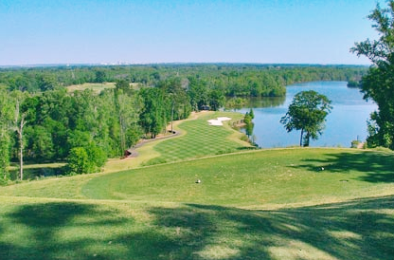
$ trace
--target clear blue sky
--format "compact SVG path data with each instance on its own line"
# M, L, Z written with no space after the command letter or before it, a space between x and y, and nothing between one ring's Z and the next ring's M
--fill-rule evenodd
M52 64L57 63L85 63L116 62L142 63L183 62L240 62L263 63L307 63L330 64L369 64L369 61L348 52L355 42L377 37L369 21L366 17L376 5L376 0L193 0L10 0L0 0L0 65Z

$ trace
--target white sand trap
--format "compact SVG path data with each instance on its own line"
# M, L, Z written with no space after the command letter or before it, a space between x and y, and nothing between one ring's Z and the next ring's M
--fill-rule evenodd
M209 125L220 126L221 126L224 124L221 122L231 120L231 118L225 117L217 117L219 118L215 119L208 120Z

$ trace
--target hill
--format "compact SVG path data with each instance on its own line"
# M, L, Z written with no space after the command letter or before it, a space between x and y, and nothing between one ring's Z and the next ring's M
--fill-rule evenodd
M193 132L193 128L202 122L222 114L208 113L173 126L183 134L171 139L164 139L149 143L137 149L140 157L123 160L112 160L104 173L68 177L50 178L0 188L0 259L241 259L392 259L394 252L393 240L394 236L394 154L390 152L367 151L354 149L320 148L294 148L250 151L242 149L246 146L227 125L221 129L211 126L203 131ZM197 145L203 142L211 143L212 135L217 137L216 147L203 150L205 158ZM165 160L166 164L156 164ZM178 151L171 154L166 151Z

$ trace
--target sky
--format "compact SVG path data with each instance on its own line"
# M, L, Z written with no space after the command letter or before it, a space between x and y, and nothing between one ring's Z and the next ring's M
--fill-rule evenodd
M135 0L0 0L0 65L67 64L130 63L184 63L188 62L205 63L219 62L232 63L286 63L309 64L371 64L368 60L348 52L354 43L378 37L366 16L376 7L377 0ZM381 1L381 7L385 7L385 1Z

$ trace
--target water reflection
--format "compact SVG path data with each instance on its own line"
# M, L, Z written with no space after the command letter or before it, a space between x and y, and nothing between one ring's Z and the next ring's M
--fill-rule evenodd
M251 98L248 100L247 101L246 107L253 108L265 108L276 107L280 106L284 104L286 100L286 97L284 96L282 97L275 97L255 98Z

